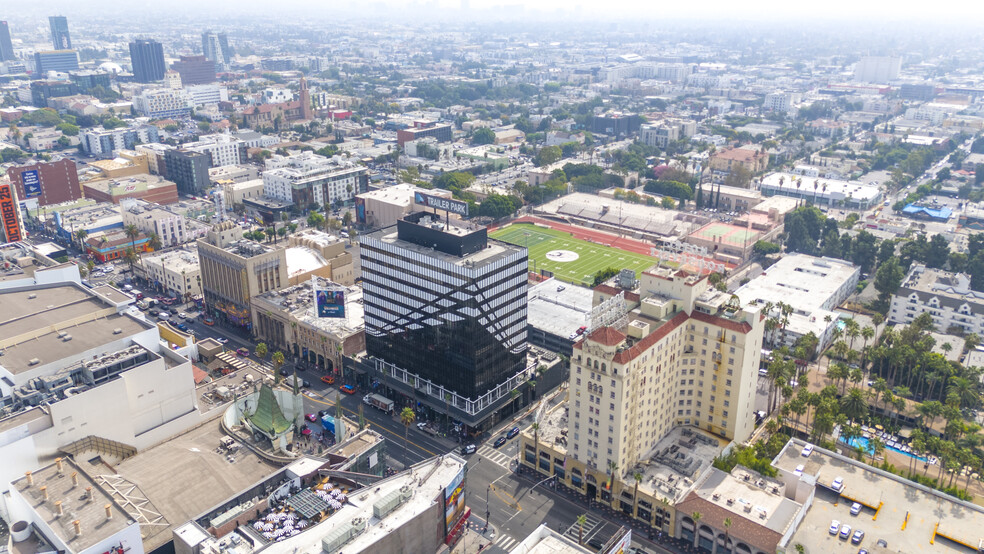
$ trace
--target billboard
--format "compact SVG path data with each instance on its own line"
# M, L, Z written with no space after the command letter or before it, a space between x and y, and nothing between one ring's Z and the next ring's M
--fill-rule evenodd
M414 203L420 205L430 208L438 209L457 214L464 217L468 217L468 204L464 202L430 195L419 192L414 192Z
M13 242L22 240L17 204L14 197L12 184L4 183L0 185L0 221L2 221L6 241Z
M631 546L632 536L630 528L622 527L614 536L619 538L609 539L615 541L607 551L605 554L624 554L628 552Z
M40 196L42 193L38 170L28 170L21 173L21 179L25 194L25 199L30 198L34 198Z
M356 219L359 224L366 224L366 220L365 199L361 197L356 197L355 200L356 215Z
M455 477L454 477L445 489L446 530L451 530L459 520L465 509L465 504L463 484L464 474L464 466Z
M344 297L345 291L342 289L332 290L315 288L315 304L317 317L322 318L345 318L345 301Z

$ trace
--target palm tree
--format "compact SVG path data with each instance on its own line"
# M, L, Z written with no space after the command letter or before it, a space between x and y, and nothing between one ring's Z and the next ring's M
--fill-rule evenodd
M587 520L586 514L581 514L576 519L576 523L579 529L579 539L578 544L583 546L583 528Z
M408 407L404 407L401 411L400 416L400 420L405 428L405 434L404 457L403 464L405 469L407 464L406 459L408 448L408 434L409 426L414 423L416 416L412 408Z
M278 384L280 380L280 375L279 371L285 362L285 358L283 353L279 351L273 353L271 360L274 366L275 377Z
M703 516L699 511L695 511L690 515L694 522L694 548L698 548L699 536L699 522Z
M643 479L643 475L637 471L633 475L635 482L633 497L634 502L633 515L635 517L637 517L638 511L637 512L638 502L638 489L639 485Z
M140 234L138 227L134 224L129 224L124 227L124 234L130 239L131 243L131 248L136 252L135 244L135 240Z
M539 457L538 444L538 431L540 427L538 422L534 421L531 425L534 435L534 470L538 470L539 467L538 462Z
M127 248L124 253L123 259L129 264L130 268L131 274L133 273L133 267L137 260L137 255L133 249L134 248Z
M851 421L855 421L861 419L867 414L868 408L868 402L863 391L858 388L852 388L847 395L841 398L841 403L844 415L848 417Z
M255 351L255 355L262 360L264 359L268 352L268 346L262 342L257 344Z
M873 437L869 442L869 446L871 450L869 454L871 459L871 464L873 465L875 457L879 455L884 451L885 445L882 440L877 437Z
M729 517L724 520L723 524L725 529L725 546L729 553L732 551L730 543L730 529L733 523L731 518Z
M88 230L84 229L78 229L75 233L75 238L79 241L79 245L80 251L85 252L84 242L88 234Z

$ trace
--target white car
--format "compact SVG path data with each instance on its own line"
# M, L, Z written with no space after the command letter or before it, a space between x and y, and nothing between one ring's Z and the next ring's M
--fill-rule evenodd
M187 319L188 319L188 314L184 312L180 312L178 315L179 318L184 320Z
M837 520L833 520L830 525L829 530L829 534L832 535L837 535L840 529L840 522Z
M850 511L851 515L855 516L859 514L862 509L862 505L860 503L854 502L856 503L853 503Z
M800 464L794 469L793 474L797 476L801 476L802 475L805 468L803 464Z
M811 444L807 444L803 449L800 454L804 457L809 457L815 447Z
M223 337L219 337L214 339L220 344L224 344L228 343L228 339Z
M839 534L840 538L845 540L850 538L852 527L848 524L844 524L841 528Z
M838 476L832 483L831 488L837 492L840 492L843 488L843 478Z

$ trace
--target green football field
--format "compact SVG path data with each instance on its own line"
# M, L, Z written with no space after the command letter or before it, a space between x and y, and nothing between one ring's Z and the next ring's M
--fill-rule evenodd
M490 237L504 242L527 247L529 251L530 270L538 272L544 269L553 272L554 276L563 281L591 286L596 273L609 267L613 267L619 270L628 268L635 270L637 279L641 272L656 264L656 258L628 252L574 238L569 233L528 224L513 224L490 233ZM554 251L568 251L577 254L577 260L560 262L548 259L547 254Z

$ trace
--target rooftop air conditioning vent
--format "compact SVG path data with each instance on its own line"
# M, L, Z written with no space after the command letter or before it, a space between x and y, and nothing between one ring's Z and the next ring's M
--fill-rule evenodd
M122 333L122 329L120 328L114 328L113 333L115 335L121 334Z
M29 365L32 366L40 364L40 359L36 358L34 358L29 361Z
M34 293L32 293L28 295L28 299L34 299L38 296Z
M62 337L63 342L67 342L72 340L72 335L68 334L66 334L66 335Z

